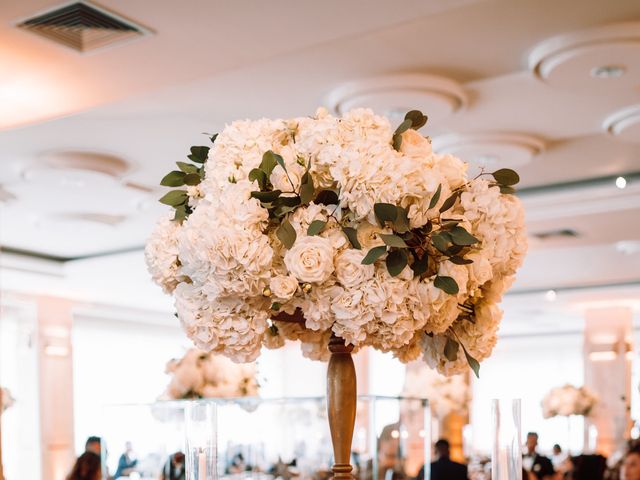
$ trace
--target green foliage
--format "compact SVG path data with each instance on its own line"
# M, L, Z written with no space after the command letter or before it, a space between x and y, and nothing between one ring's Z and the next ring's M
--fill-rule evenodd
M184 176L184 182L186 185L193 186L197 185L201 183L201 178L199 174L195 173L189 173Z
M492 175L498 184L505 186L512 186L517 184L520 180L519 175L515 171L511 169L504 168L496 171L492 173Z
M387 251L387 247L384 245L380 246L374 247L370 249L363 259L361 263L365 265L369 265L374 263L378 259Z
M323 231L327 224L327 222L326 221L318 220L314 220L309 226L307 230L307 234L308 236L312 236L317 235Z
M285 217L282 221L276 231L276 236L288 250L294 245L297 236L295 230L289 221Z
M176 187L181 186L185 184L184 178L186 174L181 171L171 171L161 180L160 185L165 186L172 187Z
M357 235L357 231L355 228L351 227L342 227L343 233L345 234L353 248L360 250L362 249L362 247L358 239Z
M428 122L428 117L418 110L411 110L404 116L405 120L411 120L411 129L417 130L424 126Z
M447 337L446 343L444 349L444 355L447 360L452 362L456 361L458 357L458 353L460 345L457 341L449 337Z
M467 230L460 226L454 226L449 232L452 241L455 245L462 246L469 246L479 242L477 238L467 232Z
M434 281L434 286L442 290L446 293L453 295L457 294L459 291L459 287L456 281L451 277L447 276L443 276L437 275Z
M192 146L190 150L191 154L187 156L190 160L196 163L204 164L207 160L210 147L206 146Z
M329 189L324 189L319 192L316 197L314 201L316 204L333 205L338 205L339 201L339 197L337 191Z
M414 255L414 261L410 266L414 273L414 275L419 276L427 272L428 268L428 255L426 252L420 257Z
M463 191L459 190L449 196L443 203L439 210L441 214L448 210L454 206L457 199L459 198Z
M396 206L392 204L386 203L374 203L374 213L376 217L380 223L380 225L384 227L385 222L389 222L394 223L396 220L398 214L398 210Z
M406 248L408 247L404 240L400 237L396 235L390 234L379 234L379 236L384 243L389 247Z
M186 203L187 199L187 192L183 190L172 190L164 195L159 201L164 204L174 207Z
M438 202L440 198L442 189L442 185L440 183L434 194L434 195L431 199L431 200L429 204L429 209L431 209L435 207Z
M400 249L390 251L385 260L387 269L389 274L393 277L399 275L406 266L408 262L408 258L404 249Z

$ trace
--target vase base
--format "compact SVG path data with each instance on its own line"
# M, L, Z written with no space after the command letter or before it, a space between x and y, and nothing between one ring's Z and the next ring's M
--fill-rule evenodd
M334 479L352 480L355 477L351 474L353 467L349 464L334 464L332 468L333 476Z

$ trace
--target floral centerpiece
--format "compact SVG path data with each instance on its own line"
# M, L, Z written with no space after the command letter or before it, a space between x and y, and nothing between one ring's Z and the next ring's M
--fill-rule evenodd
M15 400L12 395L9 389L4 387L0 387L1 391L1 396L0 413L4 412L15 404Z
M213 354L196 349L189 349L182 359L171 359L166 366L166 373L171 375L171 381L159 400L166 400L206 398L258 396L259 386L256 378L257 373L255 364L237 364L222 356Z
M315 116L283 120L236 121L211 138L213 145L191 147L190 162L177 162L178 169L165 176L161 185L176 187L160 200L176 210L161 220L146 246L146 261L154 280L173 296L181 326L198 347L242 362L255 361L262 347L279 348L288 340L300 340L304 355L316 359L328 359L327 343L332 335L354 348L368 346L394 354L404 363L421 357L445 375L464 372L469 364L477 374L480 362L491 355L502 314L498 306L527 250L523 210L512 187L520 178L508 168L467 179L467 165L455 156L434 154L430 140L416 132L427 122L422 112L410 111L395 132L387 119L367 110L354 110L339 118L320 109Z
M545 396L542 401L543 418L551 418L557 416L569 416L573 415L584 416L588 416L599 401L596 395L585 387L577 387L567 384L563 386L551 389Z
M467 415L472 396L471 389L464 375L444 376L418 362L407 365L403 395L408 397L429 398L429 404L436 418L442 420L448 415L452 413Z

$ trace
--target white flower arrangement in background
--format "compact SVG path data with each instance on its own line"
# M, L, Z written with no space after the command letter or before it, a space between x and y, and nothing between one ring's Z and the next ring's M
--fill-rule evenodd
M336 118L320 108L315 116L283 120L236 121L211 138L213 145L192 147L189 160L164 177L161 185L184 188L170 191L160 201L175 208L175 215L161 220L146 246L146 260L153 279L174 297L180 324L198 348L222 354L240 363L256 360L262 347L279 348L288 340L300 340L305 357L327 360L327 342L333 334L358 348L366 346L393 353L404 363L422 357L432 367L447 375L465 372L470 364L477 375L480 363L492 353L502 313L497 306L522 262L527 249L523 209L511 186L520 180L514 170L502 169L470 179L466 177L467 164L455 157L432 153L430 140L416 132L427 122L423 113L411 110L394 133L388 119L361 108Z
M0 387L2 394L0 409L0 413L4 412L15 404L15 400L12 395L8 388L2 387Z
M557 416L569 416L573 415L584 416L588 416L592 411L598 402L598 397L592 392L585 387L577 387L567 384L563 386L551 389L545 396L542 401L543 418L551 418Z
M159 400L170 400L208 398L257 396L259 387L256 377L257 375L256 364L237 364L222 356L209 353L196 349L189 349L182 359L171 359L166 366L166 373L171 375L171 381Z
M428 399L432 412L438 419L442 420L448 415L452 413L467 415L472 397L471 388L463 375L444 376L420 363L412 363L407 366L403 396Z

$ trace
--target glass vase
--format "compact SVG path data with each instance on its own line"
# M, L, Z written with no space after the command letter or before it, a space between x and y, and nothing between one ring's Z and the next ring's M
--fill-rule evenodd
M217 480L217 464L216 419L216 403L195 401L189 403L185 410L186 456L186 480Z
M492 404L493 438L492 463L492 480L522 480L522 458L521 435L521 399L505 400L493 399Z

